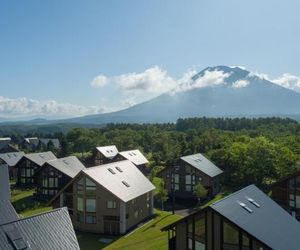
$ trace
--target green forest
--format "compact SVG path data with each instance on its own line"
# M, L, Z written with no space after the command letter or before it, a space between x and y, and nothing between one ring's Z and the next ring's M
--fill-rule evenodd
M60 151L56 153L58 157L70 155L76 155L83 161L87 160L91 155L94 148L101 145L116 145L120 151L138 148L144 153L150 162L149 167L150 176L154 177L158 171L167 165L174 163L181 156L196 153L202 153L206 156L225 172L223 178L224 186L229 188L234 189L253 183L262 188L300 168L300 123L291 119L275 118L258 118L254 119L240 118L202 118L179 119L176 123L158 124L110 124L100 128L72 128L64 133L38 133L30 132L26 136L50 137L59 138L62 146ZM1 136L10 136L17 140L21 135L15 132L7 134L0 129ZM54 149L49 145L47 149L52 150Z

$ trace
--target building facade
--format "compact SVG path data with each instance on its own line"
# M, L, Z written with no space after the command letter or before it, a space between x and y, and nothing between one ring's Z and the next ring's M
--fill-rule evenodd
M92 166L96 166L106 164L112 162L114 158L118 153L118 150L116 146L115 145L112 145L108 146L96 147L94 151L93 152L92 162Z
M53 197L69 182L82 170L86 167L74 156L70 156L68 157L62 158L48 161L41 167L37 170L35 175L36 183L36 196L39 200L48 201Z
M41 167L42 167L45 162L56 159L56 156L50 151L46 152L38 153L27 154L22 157L16 165L17 171L17 178L16 185L20 187L31 187L35 185L35 175L37 170Z
M299 220L300 220L300 171L298 171L291 175L290 175L274 184L273 184L271 188L272 192L272 198L281 206L291 214Z
M223 171L216 166L201 154L196 154L194 155L186 156L179 159L178 163L173 166L169 166L162 170L158 175L164 180L165 188L167 189L170 196L174 196L180 199L187 199L196 198L195 192L195 188L200 182L207 191L207 196L212 197L216 195L220 190L220 178Z
M107 164L89 168L80 172L61 192L49 202L55 207L67 206L75 229L82 231L106 234L123 234L136 225L153 215L153 193L154 187L148 179L129 161L123 161L115 163Z

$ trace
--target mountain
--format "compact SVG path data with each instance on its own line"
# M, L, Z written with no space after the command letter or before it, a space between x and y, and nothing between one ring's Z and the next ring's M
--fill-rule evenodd
M284 88L269 81L261 78L244 69L237 67L218 66L216 67L209 67L195 75L187 82L180 85L175 89L148 101L117 112L96 115L92 115L65 120L66 122L98 124L117 122L120 123L137 123L172 122L179 118L204 116L213 117L237 117L244 116L248 117L269 116L279 116L295 118L300 118L300 93Z

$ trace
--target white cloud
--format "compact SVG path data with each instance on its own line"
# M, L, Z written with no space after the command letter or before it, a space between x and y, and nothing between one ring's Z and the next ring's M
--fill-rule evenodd
M241 88L246 87L249 83L249 81L245 80L238 80L233 83L232 84L232 88Z
M211 71L207 70L206 70L203 75L194 81L190 78L188 81L184 82L181 84L175 89L174 90L172 94L176 93L177 92L185 91L197 88L201 88L205 87L214 86L225 84L225 79L229 77L231 73L226 73L222 71L216 70Z
M262 73L251 72L249 75L249 77L257 77L261 79L267 80L278 85L283 87L300 93L300 77L293 75L289 73L285 73L278 77L273 79L266 74Z
M275 79L271 80L273 82L283 87L296 91L300 93L300 77L288 73L284 73L283 75Z
M0 96L0 117L10 118L23 117L31 117L35 116L52 118L81 116L83 115L100 113L105 111L105 109L94 106L85 106L75 105L68 103L59 103L53 100L47 101L41 101L30 99L24 97L12 99L6 97Z
M103 75L99 75L93 79L90 84L91 84L91 86L95 88L99 88L104 86L108 84L109 81L107 77Z

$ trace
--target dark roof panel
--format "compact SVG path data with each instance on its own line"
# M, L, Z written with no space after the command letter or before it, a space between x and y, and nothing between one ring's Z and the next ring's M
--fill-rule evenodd
M0 163L1 164L0 167L0 200L9 200L11 196L10 191L9 175L8 170L8 165L6 164L2 164Z
M10 202L9 200L0 200L0 225L6 223L11 222L17 220L18 220L18 216L14 208Z
M42 250L80 250L76 237L68 212L66 208L61 208L46 213L22 219L6 224L0 225L0 250L12 250L17 249L12 245L16 244L21 247L18 249L23 249L22 246L28 246L28 249Z
M300 245L300 223L254 185L251 185L224 198L210 205L211 208L262 242L274 250L290 249L288 250L298 250Z

